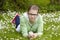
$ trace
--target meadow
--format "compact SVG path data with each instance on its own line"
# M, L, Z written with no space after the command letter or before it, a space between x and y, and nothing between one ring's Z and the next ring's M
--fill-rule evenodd
M41 13L42 17L43 15L44 26L43 31L44 29L43 34L42 36L35 39L33 40L60 40L60 11L52 13ZM15 27L15 25L11 23L11 21L14 17L16 13L17 12L13 12L9 11L6 13L1 13L0 16L0 40L30 40L28 38L24 38L20 33L16 32ZM19 13L20 13L20 12L19 11ZM22 13L23 13L23 12L22 11Z

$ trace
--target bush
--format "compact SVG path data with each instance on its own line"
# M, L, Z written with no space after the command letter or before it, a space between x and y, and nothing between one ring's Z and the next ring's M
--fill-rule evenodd
M1 5L0 9L1 7L1 10L8 11L8 10L15 11L26 11L29 6L33 4L35 4L39 6L41 10L39 11L44 12L50 12L51 11L52 12L56 10L58 10L56 11L60 10L60 5L53 4L55 5L50 4L50 0L4 0L6 1L1 0L0 5ZM2 4L3 4L3 5L2 6Z

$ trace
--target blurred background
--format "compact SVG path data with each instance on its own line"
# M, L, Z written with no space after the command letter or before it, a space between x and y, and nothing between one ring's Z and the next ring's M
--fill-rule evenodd
M9 10L14 11L26 11L29 6L33 4L35 4L39 6L40 8L40 12L49 12L60 11L60 0L0 0L0 11L5 11L5 12Z

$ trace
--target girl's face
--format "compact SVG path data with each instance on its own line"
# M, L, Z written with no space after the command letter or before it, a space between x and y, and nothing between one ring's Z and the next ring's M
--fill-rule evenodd
M29 9L28 15L29 21L34 22L38 14L38 10L35 10L31 9L30 11Z

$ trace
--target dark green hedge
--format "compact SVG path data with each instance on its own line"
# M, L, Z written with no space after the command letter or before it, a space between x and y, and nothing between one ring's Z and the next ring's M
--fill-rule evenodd
M0 0L0 11L9 11L7 10L15 11L26 11L29 6L33 4L35 4L39 6L40 8L40 12L51 12L56 11L60 11L60 5L55 5L57 4L52 5L50 2L50 0Z

